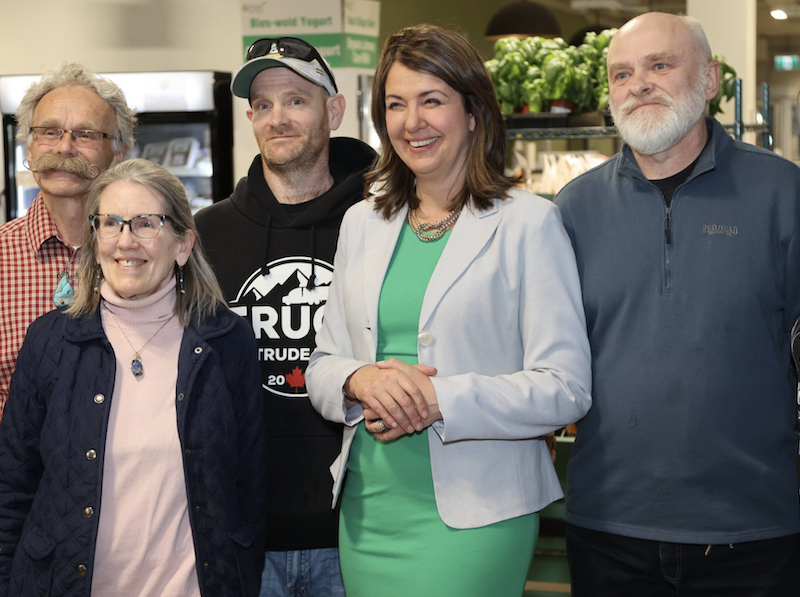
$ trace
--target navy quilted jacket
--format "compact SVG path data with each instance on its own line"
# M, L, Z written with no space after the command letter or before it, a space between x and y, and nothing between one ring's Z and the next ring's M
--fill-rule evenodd
M31 325L21 350L0 429L0 596L90 596L98 520L102 513L101 492L106 432L115 374L115 357L102 327L99 313L77 320L58 310L44 315ZM204 597L257 596L264 559L265 475L264 409L253 334L244 320L223 308L201 325L186 327L180 350L175 398L200 590Z

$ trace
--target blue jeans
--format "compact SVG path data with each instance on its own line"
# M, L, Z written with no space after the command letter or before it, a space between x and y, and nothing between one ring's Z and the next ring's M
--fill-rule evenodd
M338 548L325 548L299 551L266 551L265 564L262 579L260 597L345 597L345 593L340 569Z
M726 545L702 545L670 543L632 538L595 531L567 523L566 532L568 557L572 580L572 597L786 597L800 595L800 534L771 539Z

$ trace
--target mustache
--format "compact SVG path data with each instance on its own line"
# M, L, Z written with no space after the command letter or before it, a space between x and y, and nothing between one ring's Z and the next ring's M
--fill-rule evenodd
M82 156L78 156L66 157L55 154L45 154L40 157L29 164L29 170L34 173L40 173L50 171L62 171L79 176L88 180L94 180L101 174L101 170L99 166L92 164L89 160Z
M651 104L655 103L665 107L671 108L675 108L675 102L669 97L659 94L651 94L644 98L634 97L629 98L619 107L623 115L629 115L639 107L645 104Z

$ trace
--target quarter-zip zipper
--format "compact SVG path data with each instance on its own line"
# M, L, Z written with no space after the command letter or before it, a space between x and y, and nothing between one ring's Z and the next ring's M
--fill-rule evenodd
M664 223L664 254L663 293L670 294L673 288L673 273L672 254L673 250L672 237L672 209L675 202L675 198L674 193L671 203L667 204L666 200L661 193L662 200L665 208Z
M664 293L671 293L672 289L672 278L673 274L672 267L672 251L671 218L671 206L666 207L665 222L665 234L664 238L665 242L664 252Z

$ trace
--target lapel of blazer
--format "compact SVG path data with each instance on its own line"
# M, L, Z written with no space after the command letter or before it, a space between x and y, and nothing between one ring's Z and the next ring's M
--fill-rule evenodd
M368 321L373 337L377 341L378 304L385 275L407 214L407 207L387 222L381 214L373 210L365 221L364 240L364 285L363 289Z
M420 317L420 329L427 327L430 317L445 293L463 273L482 250L494 233L500 220L496 201L493 206L485 211L477 212L466 206L457 223L452 230L446 246L435 268L425 294Z

